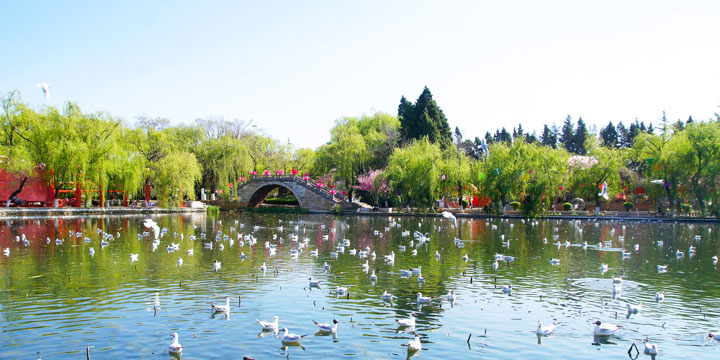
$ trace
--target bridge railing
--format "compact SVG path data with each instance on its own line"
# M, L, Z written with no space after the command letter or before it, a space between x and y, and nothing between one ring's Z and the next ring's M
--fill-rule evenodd
M254 180L255 181L292 181L302 185L314 192L333 201L347 201L346 197L341 194L331 194L327 188L318 186L316 181L311 179L305 180L301 177L296 175L251 175L247 181L237 187L238 191L242 187Z

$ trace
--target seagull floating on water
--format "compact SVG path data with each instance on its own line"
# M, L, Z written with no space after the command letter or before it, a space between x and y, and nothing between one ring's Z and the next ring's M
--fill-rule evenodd
M284 331L284 335L282 339L282 342L288 344L299 343L299 341L307 335L303 335L291 334L287 328L284 328L283 331Z
M137 261L138 261L139 257L139 254L132 254L131 252L130 257L131 263Z
M657 355L658 353L658 349L656 344L649 343L649 339L645 338L644 340L643 338L644 346L644 353L647 355Z
M397 323L401 326L406 327L414 327L416 323L416 317L415 319L416 313L412 311L409 318L405 319L397 319L396 322Z
M388 301L392 301L393 297L394 296L386 291L388 290L383 290L383 294L381 295L381 299L384 300Z
M637 305L633 305L629 303L626 303L628 314L635 314L640 312L642 308L642 301L641 303Z
M407 343L408 351L420 351L422 347L421 340L420 342L420 337L416 332L415 335L415 339L411 340Z
M309 286L312 287L319 287L320 280L316 280L311 277L307 280L309 281Z
M661 292L656 292L655 297L656 302L664 302L665 294L665 292L663 291Z
M220 262L216 260L215 259L213 266L215 272L216 270L216 272L220 270L221 268L221 262Z
M609 336L621 328L621 326L620 325L612 324L604 324L600 321L596 321L594 324L596 325L594 329L594 335L597 336Z
M278 330L279 320L280 319L278 316L274 316L274 321L272 322L267 322L256 319L256 321L263 329L264 330L272 330L276 331Z
M182 351L182 347L180 343L178 342L179 336L175 331L171 336L173 339L172 343L169 346L169 352L173 354L180 354Z
M536 334L539 335L550 335L554 330L556 326L556 324L554 323L550 325L544 326L543 325L541 321L538 321L538 325L536 330Z
M338 328L338 323L339 323L337 319L333 319L331 324L318 323L317 321L313 320L313 323L318 327L320 332L332 333L336 333Z
M225 305L219 305L211 304L211 308L213 312L220 312L229 313L230 311L230 298L226 296L226 301Z

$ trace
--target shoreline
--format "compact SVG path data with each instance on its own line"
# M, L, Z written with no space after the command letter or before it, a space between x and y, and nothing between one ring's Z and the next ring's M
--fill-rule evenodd
M190 207L178 208L139 207L107 207L103 208L0 208L0 220L20 218L63 217L72 216L109 216L179 214L206 213L206 208L194 208ZM602 215L574 214L553 214L535 217L536 220L573 220L596 221L659 222L697 223L720 224L720 220L714 217L686 217L682 216L670 217L663 217L651 215L644 216L622 212ZM441 217L440 213L394 212L367 212L347 211L339 213L331 211L311 211L307 214L320 214L358 216L383 217L391 216L402 217ZM471 212L455 212L448 210L458 218L471 219L529 219L523 215L513 213L500 215Z

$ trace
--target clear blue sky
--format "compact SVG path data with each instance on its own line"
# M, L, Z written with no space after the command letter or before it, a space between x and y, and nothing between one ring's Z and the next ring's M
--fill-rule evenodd
M448 1L29 1L4 1L0 26L4 38L0 47L0 92L19 89L24 101L38 108L46 103L36 82L51 84L50 105L59 107L67 100L75 101L86 111L107 111L133 125L136 115L163 116L177 123L191 123L195 118L213 115L250 120L275 138L301 146L316 147L329 140L329 130L338 118L382 111L395 115L401 95L415 101L424 86L429 86L453 128L458 125L466 137L480 136L503 125L509 130L521 122L526 130L541 130L542 124L562 123L566 116L581 117L590 125L634 121L657 122L664 109L670 120L711 117L720 110L720 1Z

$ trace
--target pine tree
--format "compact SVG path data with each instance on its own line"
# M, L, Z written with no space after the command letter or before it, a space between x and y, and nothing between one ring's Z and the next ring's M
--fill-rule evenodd
M531 144L539 141L535 133L534 130L532 134L526 134L525 137L525 142L529 144Z
M442 110L432 98L432 94L426 86L416 102L412 105L403 95L398 110L398 115L401 125L401 133L405 141L421 138L427 136L431 142L439 143L444 149L452 145L452 134L447 120Z
M587 152L585 146L585 142L588 136L588 132L585 124L581 117L580 117L577 123L577 127L576 131L574 135L574 144L575 150L574 152L580 155L585 155Z
M500 133L499 137L499 141L502 142L506 142L507 144L511 144L512 142L512 138L509 132L503 127Z
M400 132L403 139L413 139L417 137L415 132L417 128L416 120L414 117L414 106L402 95L398 109L398 118L401 124L400 128Z
M614 148L618 147L618 133L611 120L607 126L600 130L600 135L603 145L610 148Z
M626 128L622 122L619 122L616 128L618 135L618 140L617 147L622 148L628 147L628 145L627 145L629 141L628 136L628 132Z
M521 124L519 124L517 130L517 136L516 134L515 138L519 137L523 137L524 134L523 129Z
M568 115L563 125L561 134L559 140L560 144L562 144L567 150L571 152L575 152L574 139L574 127L571 121L571 117L572 116Z
M493 137L492 136L489 131L487 131L484 138L487 144L493 143L495 141Z
M631 124L628 130L627 143L624 145L629 148L631 148L632 147L637 136L640 134L641 130L640 126L637 120L635 121L636 122Z
M647 128L647 133L651 134L655 134L654 133L655 130L653 125L652 123L652 121Z
M549 146L553 148L556 148L557 144L557 138L556 136L550 128L546 125L544 125L543 132L540 138L541 140L541 144L545 146Z

